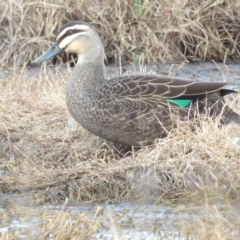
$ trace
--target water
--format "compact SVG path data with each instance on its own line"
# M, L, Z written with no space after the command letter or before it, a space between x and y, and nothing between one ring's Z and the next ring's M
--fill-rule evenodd
M195 204L191 201L180 201L173 203L169 202L158 204L142 204L138 202L126 202L110 204L68 204L64 207L61 205L46 204L40 207L35 207L31 210L48 213L60 213L66 210L69 214L74 213L82 214L90 220L94 219L100 223L96 234L93 235L92 239L103 239L107 240L114 239L119 239L123 240L128 239L134 240L147 239L188 239L182 232L186 227L190 226L198 228L198 225L208 222L217 223L223 221L231 221L234 217L234 224L240 226L240 209L236 206L228 208L223 208L223 201L217 201L208 206ZM28 211L22 211L16 214L6 218L2 222L0 229L2 233L6 232L10 233L13 232L20 239L34 239L35 234L39 233L44 223L48 217L43 218L40 214L33 214L28 215ZM238 227L233 234L235 236L240 236L240 230ZM5 210L1 208L1 214ZM72 221L70 218L65 221Z

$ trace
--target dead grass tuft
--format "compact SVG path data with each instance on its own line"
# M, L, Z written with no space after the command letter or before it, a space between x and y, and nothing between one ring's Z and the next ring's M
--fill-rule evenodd
M164 62L181 62L185 60L196 61L206 61L212 59L222 61L238 59L240 51L239 41L240 23L239 17L240 5L238 0L215 0L197 1L193 0L183 1L133 1L98 1L94 0L72 1L58 1L54 0L42 1L23 1L3 0L0 4L0 52L1 56L0 66L14 66L25 65L38 56L49 47L55 39L57 30L65 23L72 20L81 20L86 21L94 25L100 34L106 50L106 55L109 61L116 60L121 56L122 61L138 61L143 53L147 62L157 61Z
M153 147L144 148L134 153L122 154L109 143L88 133L83 129L74 124L69 115L65 106L65 85L64 78L59 72L55 77L59 77L58 81L52 81L51 77L55 76L48 71L46 75L43 69L37 79L29 79L29 73L17 74L7 81L1 81L0 120L0 148L1 156L0 169L2 174L0 183L2 191L6 193L16 192L25 193L31 193L36 202L61 202L67 199L81 201L111 201L136 199L146 201L157 201L162 198L178 197L189 192L199 191L222 192L226 195L233 197L239 194L240 152L239 145L232 143L234 137L238 137L239 127L234 125L225 126L219 129L217 121L206 120L200 121L194 132L190 129L190 123L178 122L178 127L170 132L168 137L164 139L159 139Z
M183 220L182 224L180 234L181 237L189 239L197 239L201 240L208 239L234 239L239 237L239 230L238 226L234 224L233 217L234 213L228 213L223 215L221 215L220 211L222 210L216 206L206 206L206 209L203 209L204 215L205 215L202 219L200 218L196 219L192 219L192 222L184 222ZM229 210L225 209L224 209L225 213L230 211ZM225 217L229 214L229 217Z
M85 215L81 213L76 213L68 211L64 209L57 211L46 210L39 208L33 208L25 207L21 205L14 204L10 204L5 210L1 212L0 216L2 220L1 225L0 237L4 240L27 239L54 239L58 240L73 239L92 239L91 237L95 234L98 228L98 221L92 220L87 219ZM9 228L9 223L11 223L11 228ZM14 218L15 224L12 221Z

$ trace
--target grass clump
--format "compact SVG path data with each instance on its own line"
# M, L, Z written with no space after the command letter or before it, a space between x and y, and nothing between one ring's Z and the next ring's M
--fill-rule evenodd
M142 1L138 0L124 1L97 1L93 0L73 1L58 1L54 0L40 1L21 1L3 0L0 4L0 52L1 56L0 66L14 66L25 65L45 51L55 41L56 33L61 26L67 22L74 20L82 20L93 24L100 34L107 54L111 56L110 61L118 60L120 55L123 62L133 61L137 52L146 54L146 62L158 61L163 62L202 61L216 60L225 62L230 59L237 60L240 54L239 39L239 17L240 5L237 0L213 0L197 1L193 0L183 1Z
M5 172L1 177L1 190L6 193L18 192L23 193L30 192L37 202L62 202L67 198L71 200L99 202L104 201L132 200L134 199L156 201L162 198L172 198L181 196L188 192L201 191L210 191L222 192L227 195L235 196L239 194L240 153L239 146L232 143L232 136L237 137L238 126L232 125L219 128L217 120L201 119L193 132L190 126L191 123L178 122L178 127L170 132L167 138L158 140L154 146L145 148L133 153L120 153L119 148L115 149L113 145L89 133L74 123L67 111L65 104L65 83L63 73L53 75L49 72L41 71L36 82L33 76L29 82L29 73L13 76L7 81L1 81L0 120L1 158L0 169ZM52 81L51 77L59 77L58 81Z
M44 210L43 208L31 208L16 204L11 204L0 214L1 220L1 227L0 236L2 240L29 239L53 239L57 240L74 239L92 239L92 236L97 232L99 222L94 219L93 220L87 219L85 215L81 213L76 213L63 209L59 211ZM6 230L2 230L5 225ZM10 224L11 228L7 228ZM15 224L12 221L14 218Z

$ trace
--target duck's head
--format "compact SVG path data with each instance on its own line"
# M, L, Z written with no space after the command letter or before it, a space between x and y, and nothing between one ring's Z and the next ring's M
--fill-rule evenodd
M103 61L104 55L104 49L100 38L97 32L90 24L80 21L75 21L68 23L61 28L57 36L56 41L50 49L45 53L33 61L33 63L38 63L46 61L63 52L70 53L74 53L78 55L78 63L85 62L92 62L96 59Z

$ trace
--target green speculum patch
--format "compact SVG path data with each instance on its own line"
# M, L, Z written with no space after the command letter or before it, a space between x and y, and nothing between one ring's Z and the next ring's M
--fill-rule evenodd
M194 100L190 99L175 99L167 98L165 99L167 102L171 102L177 104L179 107L184 108L190 105L190 103Z

